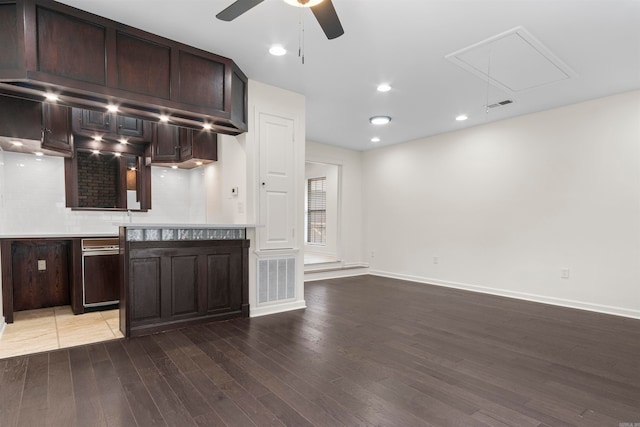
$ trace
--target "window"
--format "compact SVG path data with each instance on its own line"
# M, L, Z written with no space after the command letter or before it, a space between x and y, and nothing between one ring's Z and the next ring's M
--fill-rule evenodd
M326 177L322 177L307 180L307 243L313 244L326 245Z

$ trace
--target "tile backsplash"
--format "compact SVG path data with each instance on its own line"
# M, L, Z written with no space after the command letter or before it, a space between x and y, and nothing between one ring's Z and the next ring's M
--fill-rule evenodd
M117 227L113 223L130 222L126 212L91 211L74 211L65 207L64 158L48 156L38 157L33 155L0 151L0 235L44 233L42 234L69 233L117 233ZM200 169L185 170L160 167L152 167L152 209L148 212L131 212L131 223L205 223L205 194L204 171Z

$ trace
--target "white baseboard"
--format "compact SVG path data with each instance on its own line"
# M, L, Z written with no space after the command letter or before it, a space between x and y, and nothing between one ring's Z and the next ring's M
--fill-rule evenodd
M481 293L494 295L559 306L625 317L637 319L640 319L640 310L635 310L572 300L519 292L505 290L461 283L444 281L435 279L375 270L370 270L369 274L377 276L392 278L433 285L464 290Z
M302 301L296 301L284 303L278 303L257 307L250 307L250 317L257 317L289 311L295 310L302 309L306 308L306 303L303 299Z

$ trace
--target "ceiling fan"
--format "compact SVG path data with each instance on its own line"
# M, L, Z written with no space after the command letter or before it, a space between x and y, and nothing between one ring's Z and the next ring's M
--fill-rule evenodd
M289 4L300 7L309 7L313 13L328 39L334 39L344 34L344 31L331 0L283 0ZM231 21L235 19L257 5L265 0L237 0L215 16L222 21Z

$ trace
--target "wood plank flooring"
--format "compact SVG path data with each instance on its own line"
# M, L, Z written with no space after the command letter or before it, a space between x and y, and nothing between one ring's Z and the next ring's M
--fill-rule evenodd
M613 426L640 423L640 321L371 276L306 283L307 309L253 319L239 319L153 335L0 360L0 426L340 426Z

